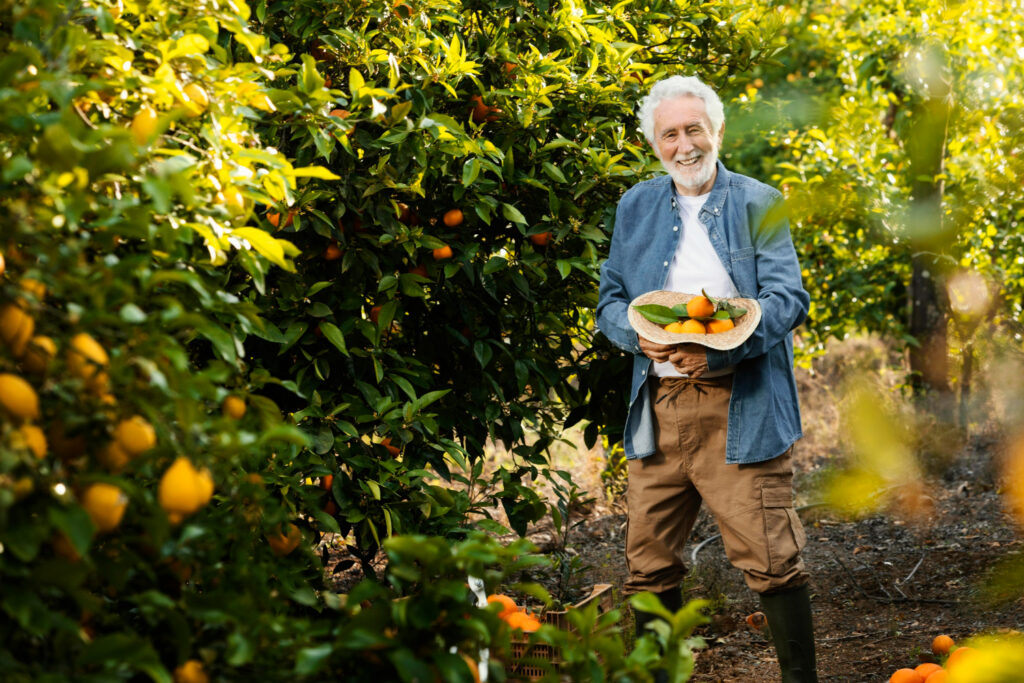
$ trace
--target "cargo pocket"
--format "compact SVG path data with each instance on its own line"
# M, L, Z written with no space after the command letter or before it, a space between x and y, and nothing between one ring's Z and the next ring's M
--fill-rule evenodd
M761 490L764 521L769 561L769 573L776 576L784 574L799 560L799 554L806 542L806 536L802 525L793 507L791 486L763 486Z

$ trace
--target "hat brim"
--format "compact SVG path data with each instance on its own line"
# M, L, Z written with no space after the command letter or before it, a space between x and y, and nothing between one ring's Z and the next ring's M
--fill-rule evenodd
M661 344L695 343L718 350L728 350L738 347L753 333L760 321L762 313L758 300L740 297L723 299L729 304L746 310L745 314L733 320L735 327L724 332L703 334L667 332L662 326L647 319L634 308L639 305L656 304L671 307L688 301L698 295L664 290L655 290L636 297L630 304L628 311L628 320L638 335L650 341Z

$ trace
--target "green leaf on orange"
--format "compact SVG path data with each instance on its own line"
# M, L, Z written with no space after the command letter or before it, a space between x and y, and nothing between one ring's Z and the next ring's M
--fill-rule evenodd
M650 321L660 325L664 325L678 320L679 316L673 309L663 305L657 304L645 304L643 305L634 306L634 309Z

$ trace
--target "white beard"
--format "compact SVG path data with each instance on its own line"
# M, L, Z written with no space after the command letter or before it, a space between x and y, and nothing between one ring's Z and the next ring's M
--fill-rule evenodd
M682 155L677 155L670 163L659 157L663 167L677 185L692 190L700 189L711 180L716 170L718 148L716 144L712 144L711 150L703 155L699 162L685 170L679 167L676 163L686 158Z

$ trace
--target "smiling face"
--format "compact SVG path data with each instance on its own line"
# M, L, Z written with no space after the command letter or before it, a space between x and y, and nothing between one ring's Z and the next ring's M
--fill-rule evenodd
M724 132L724 124L715 136L703 99L696 96L686 95L662 101L654 111L654 137L653 144L656 154L673 180L679 193L686 196L697 196L708 193L713 186L717 171L716 166L718 151Z

